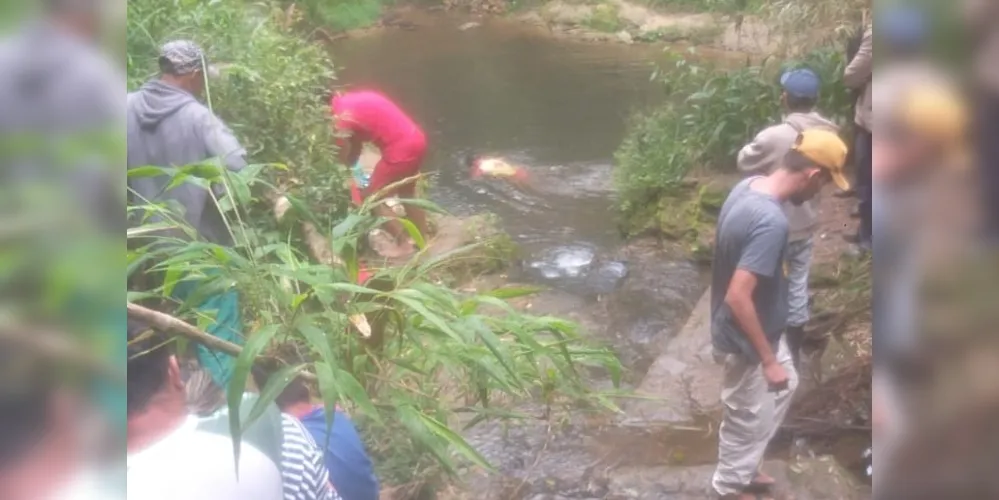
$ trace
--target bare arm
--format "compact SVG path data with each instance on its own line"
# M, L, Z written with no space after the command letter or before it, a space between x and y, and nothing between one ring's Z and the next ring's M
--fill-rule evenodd
M353 168L359 159L362 149L362 141L355 135L339 138L335 141L338 148L339 161L348 168Z
M873 47L873 30L870 26L865 29L860 47L857 53L845 69L843 81L846 86L854 89L863 87L872 79Z
M752 296L757 284L758 279L754 273L741 269L737 269L732 277L725 296L725 302L729 307L740 329L747 337L758 354L761 361L764 366L776 363L776 357L763 330L753 303Z

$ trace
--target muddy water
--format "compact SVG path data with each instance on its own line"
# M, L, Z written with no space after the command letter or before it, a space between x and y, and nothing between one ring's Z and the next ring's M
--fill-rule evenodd
M498 20L485 21L481 26L462 30L463 18L412 15L415 29L396 29L336 43L333 54L341 69L340 80L348 86L379 88L396 98L428 131L431 149L427 169L436 173L430 197L458 215L489 211L499 214L509 232L530 251L540 252L565 243L605 248L618 242L610 200L612 154L621 142L630 113L653 105L662 97L650 80L653 59L660 50L634 46L583 43L558 39L517 22ZM478 182L470 180L462 159L466 153L491 153L505 156L526 165L534 176L536 191L521 191L499 182Z

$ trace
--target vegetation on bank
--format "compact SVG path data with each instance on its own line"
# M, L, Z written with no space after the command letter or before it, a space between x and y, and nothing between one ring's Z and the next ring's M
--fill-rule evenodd
M282 368L262 392L262 402L271 402L289 378L306 371L314 377L325 404L344 406L361 425L385 485L415 481L432 482L443 473L456 473L456 453L466 463L490 467L460 436L459 427L491 418L517 418L501 409L502 403L530 398L544 402L553 414L567 405L614 406L588 389L584 379L591 368L619 377L621 367L611 352L587 345L574 324L557 318L526 315L513 310L504 300L534 291L512 288L472 294L454 290L452 281L471 271L468 255L482 251L493 264L509 247L509 241L493 238L398 267L370 269L374 276L364 285L357 284L368 233L383 222L368 205L348 212L344 168L337 165L330 137L327 102L335 79L327 50L304 40L294 29L295 15L282 6L226 0L212 2L135 0L130 3L127 55L129 90L156 74L157 46L169 39L185 37L201 43L212 63L222 65L222 77L209 81L208 102L243 142L254 165L235 175L210 162L173 169L146 167L130 170L129 176L171 175L176 182L223 183L226 195L213 200L226 212L226 223L236 244L231 248L164 237L161 229L191 231L168 206L130 206L130 213L151 212L164 218L128 230L130 299L166 311L204 330L211 318L195 312L191 302L208 293L234 286L240 292L246 339L230 391L240 391L255 358ZM189 303L178 303L171 295L179 280L192 277L202 280ZM333 265L319 257L305 226L311 224L322 239L319 249L340 257ZM288 201L280 211L274 193L283 193ZM440 211L430 203L413 201L432 211Z
M704 189L690 189L689 179L700 174L736 174L734 158L741 147L764 127L777 121L781 115L778 79L783 70L792 67L807 66L817 71L824 80L819 109L825 114L846 124L852 99L840 79L845 63L845 56L838 46L814 51L799 59L786 61L769 60L736 68L707 64L695 64L680 55L653 76L662 83L666 95L670 96L664 105L650 112L635 117L625 139L616 154L615 182L618 207L623 218L622 228L628 235L652 231L675 237L671 221L675 222L677 214L693 210L691 194L698 194L695 201L699 205ZM696 241L697 230L685 234Z

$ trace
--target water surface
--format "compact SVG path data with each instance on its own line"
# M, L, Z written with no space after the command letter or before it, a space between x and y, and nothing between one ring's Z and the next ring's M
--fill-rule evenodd
M651 80L654 59L662 51L646 46L585 43L563 39L510 20L492 20L470 29L459 29L467 20L435 15L417 20L415 30L387 30L374 35L343 40L335 44L332 52L341 71L339 80L347 86L381 89L403 105L427 130L431 148L426 170L436 172L429 197L459 215L488 211L498 214L506 228L530 254L564 255L550 250L558 246L606 248L618 242L611 197L611 170L614 152L622 140L629 116L658 102L663 97ZM522 191L498 181L471 181L461 159L468 153L492 153L511 158L530 168L535 180L536 191Z

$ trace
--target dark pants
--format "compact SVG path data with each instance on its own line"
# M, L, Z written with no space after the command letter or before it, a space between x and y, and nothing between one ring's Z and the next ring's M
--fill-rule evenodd
M862 242L870 243L872 236L872 191L872 171L873 155L872 132L858 126L854 149L856 172L856 190L860 203L860 226L858 232L858 239Z
M986 238L993 244L999 244L999 139L999 94L980 95L976 106L977 136L976 141L978 162L977 162L982 188L982 212Z

